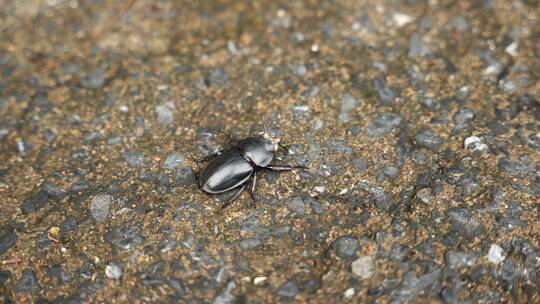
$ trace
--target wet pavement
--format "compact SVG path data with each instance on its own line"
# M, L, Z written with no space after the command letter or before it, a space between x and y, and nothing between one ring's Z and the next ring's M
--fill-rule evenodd
M273 3L229 1L3 1L0 5L0 301L7 303L152 302L210 303L341 302L416 303L532 303L540 301L540 18L540 4L532 0L424 1L306 1ZM309 169L282 173L262 172L253 205L247 192L221 212L220 206L231 194L208 196L199 189L194 179L204 165L193 160L265 128L288 147L281 150L274 163L305 165Z

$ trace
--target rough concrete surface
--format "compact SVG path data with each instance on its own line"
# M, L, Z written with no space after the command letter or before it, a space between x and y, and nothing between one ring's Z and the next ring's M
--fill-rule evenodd
M251 303L301 302L322 303L540 303L540 4L533 0L498 0L214 1L80 1L76 0L24 1L0 0L0 303L47 303L112 302ZM274 163L304 165L309 169L282 173L262 172L256 191L255 205L246 192L221 212L220 206L232 193L210 197L199 189L194 179L205 164L193 160L264 128L287 147L279 151Z

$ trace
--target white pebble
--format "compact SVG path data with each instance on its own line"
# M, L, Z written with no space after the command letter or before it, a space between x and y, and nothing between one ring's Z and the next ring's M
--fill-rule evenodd
M122 274L122 269L117 265L113 263L110 263L106 266L105 273L108 278L114 279L118 279L121 278Z
M363 256L354 261L351 266L353 274L363 280L372 277L375 271L375 266L373 257L369 256Z
M315 185L314 190L317 192L321 194L325 192L325 187L323 186L316 186Z
M343 294L344 299L348 299L347 300L352 298L353 297L355 293L355 289L351 287L352 288L348 288Z
M488 260L493 263L496 264L500 264L505 258L504 252L502 248L498 245L496 244L492 244L489 250L488 255Z
M471 136L467 138L466 138L464 142L465 149L469 149L473 151L486 152L489 150L487 145L482 142L482 139L476 136Z
M129 111L129 109L127 105L122 105L119 107L119 111L121 112L125 112L124 113Z
M310 111L309 110L309 106L307 105L296 105L295 107L294 105L292 109L295 111L306 112Z
M267 277L255 277L253 281L255 286L261 286L265 285L267 281Z
M512 43L508 45L505 49L505 52L509 54L514 57L517 55L517 51L519 44L519 42L517 41L513 41Z
M410 16L402 13L397 12L399 13L394 13L392 17L393 20L398 27L401 27L413 21L413 17Z

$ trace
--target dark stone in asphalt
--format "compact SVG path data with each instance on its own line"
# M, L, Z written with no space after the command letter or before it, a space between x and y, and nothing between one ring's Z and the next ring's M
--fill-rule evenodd
M71 275L63 270L62 265L60 264L55 264L48 267L47 272L49 276L53 278L60 284L64 284L70 281L71 279Z
M122 153L122 156L124 159L128 164L129 165L133 167L141 166L144 162L145 158L144 153L140 152L131 151L127 151Z
M14 246L16 244L18 237L13 228L6 226L0 229L0 256L1 256Z
M379 98L379 104L383 106L393 106L396 98L400 93L398 89L389 86L386 82L383 77L379 76L373 79L372 84L374 89L377 93Z
M188 186L194 183L196 174L194 170L192 168L186 167L185 168L181 168L177 169L175 176L176 184L180 186Z
M130 227L122 226L113 227L109 228L104 237L107 241L113 245L122 249L127 250L143 243L145 239L138 233L138 227L134 226Z
M21 205L21 210L24 214L28 214L36 212L45 206L49 198L49 194L47 191L43 190L39 190L36 194L28 199L25 200Z
M11 272L7 270L4 270L0 271L0 287L1 287L9 280L11 276Z
M400 125L403 119L398 115L394 113L389 113L383 112L385 113L378 113L376 117L368 124L367 129L367 134L372 137L379 137L389 132L394 128Z
M415 137L416 143L420 146L427 148L435 152L437 152L442 144L443 143L443 139L431 130L429 129L424 129L417 133Z
M26 269L22 271L22 274L20 278L15 285L14 290L16 292L23 293L34 293L39 291L40 289L39 282L32 269Z
M286 298L293 298L300 293L300 290L296 282L289 280L291 281L287 281L280 286L276 291L279 296Z
M478 235L482 232L484 227L478 220L474 218L470 211L464 208L458 207L452 207L447 210L446 214L454 230L461 234L466 236L470 238L474 237Z
M356 257L357 251L359 247L358 241L354 238L349 236L343 236L339 238L333 243L333 248L337 256L338 256L343 259L353 259Z

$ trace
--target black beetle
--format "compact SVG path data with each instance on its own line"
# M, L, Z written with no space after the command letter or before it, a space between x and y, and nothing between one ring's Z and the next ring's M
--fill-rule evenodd
M255 202L254 193L258 171L264 169L276 171L287 171L295 169L306 169L302 166L276 166L270 164L274 157L275 152L279 149L279 138L269 136L265 131L254 136L248 137L237 142L237 144L229 148L216 152L210 154L197 160L200 162L212 159L208 165L203 169L198 178L201 189L206 192L212 194L222 193L237 188L239 189L235 195L221 206L223 208L236 199L246 187L248 183L251 197Z

